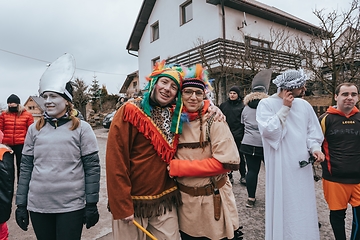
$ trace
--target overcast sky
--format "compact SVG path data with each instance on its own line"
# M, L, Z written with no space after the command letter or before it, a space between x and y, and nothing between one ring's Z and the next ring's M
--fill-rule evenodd
M126 48L127 43L143 0L34 0L33 0L2 0L0 4L0 106L6 104L6 100L10 94L16 93L20 98L23 105L30 95L38 95L39 80L46 69L46 64L52 62L66 52L74 55L77 69L74 76L84 80L86 84L90 85L95 74L100 86L105 84L109 93L114 94L118 93L127 75L137 70L137 58L128 54ZM327 12L339 8L349 9L350 0L343 1L337 0L304 0L300 1L278 0L260 0L265 4L276 7L318 26L318 21L311 11L324 8Z

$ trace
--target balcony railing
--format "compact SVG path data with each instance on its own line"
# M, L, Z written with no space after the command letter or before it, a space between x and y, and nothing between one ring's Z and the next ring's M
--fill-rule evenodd
M187 51L171 57L167 59L167 63L173 63L182 64L187 66L199 63L204 63L205 61L212 67L219 66L220 61L229 63L235 68L251 68L250 66L255 63L262 68L271 68L276 71L276 70L281 71L290 68L297 68L301 66L302 57L299 55L289 53L282 51L256 46L247 46L243 43L219 38L195 47Z

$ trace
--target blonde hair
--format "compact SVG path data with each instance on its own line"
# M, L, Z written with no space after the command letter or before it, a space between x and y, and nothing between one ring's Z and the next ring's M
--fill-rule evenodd
M72 126L69 129L73 131L73 130L77 129L80 124L80 120L73 114L74 112L73 104L69 101L67 101L68 103L67 108L67 112L72 122ZM46 122L46 121L43 115L36 123L36 128L38 131L45 126Z

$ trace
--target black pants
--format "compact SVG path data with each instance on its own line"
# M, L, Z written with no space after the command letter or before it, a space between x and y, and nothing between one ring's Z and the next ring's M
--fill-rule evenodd
M245 154L244 154L248 171L246 177L246 186L249 198L255 198L256 191L257 187L258 179L258 175L260 170L262 158L263 157Z
M82 232L83 225L84 209L65 213L58 213L54 214L42 213L30 212L30 216L33 228L35 233L38 240L80 240Z
M240 164L239 171L242 178L245 177L246 177L246 162L244 156L240 151L241 141L235 140L236 144L240 157Z
M345 224L346 210L347 209L344 209L340 210L331 210L330 213L330 221L334 234L336 240L346 240ZM360 240L360 206L356 207L352 208L353 217L352 226L352 230L350 239L353 240Z
M19 180L20 170L20 166L22 154L22 150L24 145L22 144L18 145L16 145L10 146L14 152L14 155L16 159L17 176L17 181Z

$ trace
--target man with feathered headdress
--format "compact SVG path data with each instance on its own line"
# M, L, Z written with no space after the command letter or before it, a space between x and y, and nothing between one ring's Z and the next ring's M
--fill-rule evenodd
M278 88L278 92L271 96L261 100L257 108L256 117L263 144L264 156L266 171L266 187L265 240L311 239L315 240L320 238L319 233L314 184L312 168L307 160L310 154L319 162L324 160L324 155L321 151L321 145L323 137L318 119L312 107L308 102L301 98L304 94L307 77L301 69L299 70L287 70L275 78L273 82Z
M114 239L143 239L144 234L134 225L129 223L135 220L148 230L158 239L180 239L176 207L182 202L175 183L167 174L167 165L174 156L178 140L178 134L181 130L180 116L182 104L179 92L182 73L179 69L166 65L163 61L156 64L153 71L148 77L148 90L143 99L139 98L125 103L117 112L114 117L109 131L106 155L106 167L108 197L110 210L113 216L113 229ZM178 97L175 107L172 102Z

